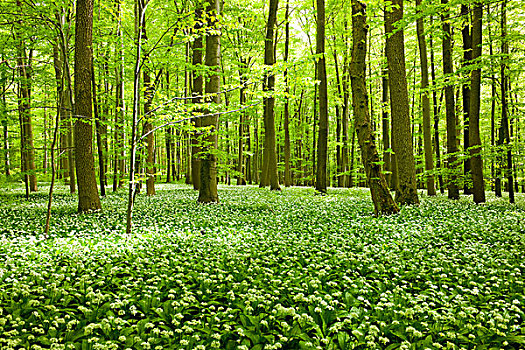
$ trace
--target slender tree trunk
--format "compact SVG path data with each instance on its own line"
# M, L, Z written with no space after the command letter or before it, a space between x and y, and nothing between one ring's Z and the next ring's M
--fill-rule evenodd
M115 0L117 18L117 39L115 53L116 51L115 82L115 112L114 121L115 125L114 132L114 151L113 174L113 192L122 187L125 169L124 168L124 130L123 126L124 120L124 100L123 61L123 43L121 24L121 9L120 0Z
M291 187L290 164L290 156L291 148L290 144L289 121L289 93L290 91L288 77L288 67L286 67L284 72L285 84L285 89L286 97L285 95L284 114L284 158L285 168L284 181L285 187ZM288 64L289 53L290 35L289 2L288 0L286 4L285 21L285 47L284 60L286 66Z
M146 188L147 196L151 196L155 195L155 135L153 129L152 118L150 114L151 110L152 101L154 94L154 86L150 75L149 68L145 65L143 72L144 96L144 119L143 132L146 137ZM144 23L143 32L143 37L146 41L146 29ZM146 54L143 61L147 63L149 61L149 57Z
M78 207L78 212L85 212L102 209L97 188L96 178L94 168L94 160L92 148L92 100L91 96L92 52L93 0L78 0L76 6L75 52L75 133L74 137L75 145L75 162L77 173L78 197L79 198Z
M391 195L381 168L380 159L374 140L372 127L368 107L368 97L366 87L366 49L367 31L365 4L357 0L352 0L352 29L353 41L352 58L350 71L352 90L353 107L355 115L355 127L357 131L358 139L361 150L362 159L370 189L376 215L383 214L393 214L398 212L399 210Z
M239 118L239 125L238 134L239 138L238 145L238 152L237 173L238 171L237 180L237 185L245 185L246 183L244 174L243 170L244 160L244 143L245 133L246 113L241 110ZM246 59L241 58L239 63L240 65L239 70L239 74L241 87L239 91L239 102L241 109L246 103L245 89L244 85L246 84L245 70L247 69L247 63Z
M96 136L97 149L98 153L99 173L100 194L103 198L106 194L105 189L105 169L103 153L102 129L100 121L99 108L97 97L97 84L96 86L94 67L92 62L91 68L92 72L91 77L92 85L93 111L95 120Z
M382 74L382 126L383 132L382 136L383 148L383 157L384 165L383 169L385 173L385 178L388 184L391 188L392 184L392 163L391 159L392 153L390 142L390 120L388 112L388 100L389 96L388 85L389 87L388 78L388 73L387 69L383 69Z
M412 137L410 127L410 122L408 92L405 63L404 40L403 30L396 30L394 33L394 24L403 19L403 0L393 0L392 12L385 12L385 32L387 33L386 50L388 65L390 90L391 112L393 124L392 133L394 136L392 143L398 170L398 179L399 177L398 190L396 193L396 201L401 204L419 204L419 199L417 193Z
M317 21L316 44L316 53L319 57L317 62L319 82L319 131L317 147L317 163L316 186L316 190L322 193L326 193L327 189L327 165L328 143L328 99L327 82L325 52L325 5L324 0L317 0Z
M439 139L439 112L437 95L436 86L436 74L434 54L433 39L432 33L430 33L429 42L430 48L431 66L432 88L433 109L434 127L434 138L433 143L436 156L436 168L438 171L438 180L440 192L442 195L444 192L444 184L442 172L440 144ZM431 27L433 24L433 17L431 14L430 19Z
M471 72L471 95L469 117L469 147L471 159L471 169L473 184L473 195L475 203L485 202L485 193L483 173L483 164L481 154L481 145L480 128L479 124L480 120L481 81L481 68L478 67ZM482 51L482 20L483 10L481 2L476 2L473 12L472 49L472 60L476 62L481 59Z
M453 199L459 199L459 189L457 183L457 154L458 150L456 138L456 115L455 110L454 87L450 81L453 73L452 56L452 34L449 20L448 7L442 17L442 24L444 35L442 42L443 50L443 72L446 77L447 84L445 87L447 138L447 166L449 170L449 175L447 180L448 194L448 198ZM441 0L441 3L446 6L448 5L448 0Z
M264 64L268 68L264 78L263 87L266 96L263 98L265 129L265 137L263 161L263 172L261 180L261 185L270 184L270 190L280 190L277 168L277 163L276 144L274 106L275 102L275 98L273 95L275 83L275 76L271 69L275 63L274 39L274 35L277 16L278 0L270 0L268 19L266 29Z
M425 37L424 21L423 17L418 17L417 22L417 33L420 53L421 73L422 102L423 122L423 129L424 147L426 178L426 182L427 192L430 197L436 195L433 171L433 161L432 142L431 129L430 106L430 99L427 90L429 86L428 61L427 48ZM421 0L416 0L416 6L418 6L418 12L421 12Z
M501 50L502 54L501 63L501 104L502 108L501 113L501 129L506 145L506 163L502 163L507 180L509 196L509 203L515 203L512 157L512 151L510 135L508 112L508 98L507 100L509 82L507 61L509 58L509 52L507 34L507 25L506 12L507 0L504 0L501 5L501 27L502 43ZM481 5L479 5L479 11L481 11Z
M8 177L11 175L10 166L10 151L9 144L8 123L7 114L6 112L2 113L5 115L5 120L2 120L3 135L4 157L4 169L6 177ZM2 107L3 107L5 111L5 95L3 95L2 98L4 103Z
M20 38L18 41L17 59L18 71L20 79L19 86L18 107L21 132L21 157L23 164L23 170L26 174L26 183L32 193L37 191L34 142L31 110L31 88L32 74L31 53L28 58L24 41Z
M0 111L3 141L4 157L4 172L6 177L11 176L10 155L9 136L9 132L8 128L9 120L7 109L6 98L6 90L4 77L0 72L0 81L3 83L0 86L1 91L0 102Z
M491 148L491 152L494 152L495 146L495 121L496 99L496 94L497 96L496 87L496 79L495 74L493 69L491 75L491 131L490 136ZM488 28L489 36L489 53L491 66L495 66L494 58L493 45L493 39L491 31L491 27L489 24ZM491 157L491 187L494 191L495 183L495 166L494 157ZM488 18L491 19L490 4L487 4L487 10ZM501 197L501 192L499 194Z
M217 146L218 115L212 114L202 118L202 127L208 128L203 138L204 144L202 148L202 155L200 158L200 182L198 202L202 203L219 202L217 190L217 160L214 150ZM217 17L220 13L220 0L213 0L207 10L207 17L210 18L210 27L214 30L206 35L206 52L205 65L209 68L212 73L208 78L205 85L205 92L208 97L208 102L220 104L220 78L219 74L220 70L220 32L219 23L217 23Z
M462 3L461 8L461 14L464 18L465 23L462 29L463 49L463 67L467 67L471 64L473 52L472 51L473 44L472 42L473 38L470 32L470 27L469 20L470 10L468 6ZM470 84L462 84L463 109L464 131L463 137L464 141L464 153L466 157L469 152L468 148L470 144L469 138L470 134L469 130L470 116L470 111L471 89ZM467 157L464 162L464 177L465 177L463 186L465 194L472 194L470 183L471 161L470 157Z

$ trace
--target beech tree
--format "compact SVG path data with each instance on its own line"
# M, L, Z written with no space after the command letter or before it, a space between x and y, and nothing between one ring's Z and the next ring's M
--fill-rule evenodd
M75 121L74 134L75 156L75 167L77 171L78 203L78 212L84 212L102 209L98 192L94 164L92 134L92 107L91 84L93 10L93 0L78 0L76 6L75 47L75 69L74 89L75 93Z
M206 128L204 137L203 138L204 144L202 148L202 154L200 158L200 181L198 202L204 203L215 202L219 201L217 190L217 161L215 151L217 147L217 141L218 115L211 110L206 110L201 122L202 128ZM210 69L212 73L206 81L205 87L206 101L210 102L216 106L220 103L220 27L219 19L220 13L220 0L214 0L209 5L206 10L209 21L209 30L206 37L206 52L205 65Z
M408 91L406 75L404 41L404 32L399 26L399 22L403 17L403 0L393 0L391 9L385 12L386 52L390 89L390 103L392 123L392 142L397 168L398 186L396 189L396 201L401 204L419 204L419 199L417 193L415 164L410 123Z
M264 187L269 184L271 190L280 190L277 168L276 140L275 131L275 114L274 110L275 102L274 92L275 82L275 74L271 70L276 61L275 57L274 36L277 17L278 0L270 0L269 7L268 18L266 28L266 34L264 50L264 62L266 69L263 84L263 91L265 94L263 101L264 111L264 128L265 132L264 143L263 164L260 185Z
M371 123L368 106L368 98L365 75L366 73L365 65L367 36L366 13L366 7L363 2L356 0L352 0L352 36L353 40L352 55L350 70L352 93L352 103L355 115L355 126L361 151L362 162L365 168L367 178L376 214L393 214L399 211L398 207L392 198L382 170L380 159L378 154L373 136Z
M319 130L317 148L317 160L316 189L322 193L325 193L327 189L327 164L328 142L328 95L325 50L325 5L324 0L317 0L317 23L316 42L317 68L319 83Z

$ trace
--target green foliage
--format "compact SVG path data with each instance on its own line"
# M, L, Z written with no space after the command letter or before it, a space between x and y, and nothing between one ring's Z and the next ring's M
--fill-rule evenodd
M40 347L83 349L281 349L354 349L521 348L525 342L524 309L525 198L519 195L517 207L490 196L486 205L472 205L466 197L454 203L441 196L430 198L423 196L419 207L404 207L398 216L375 218L367 190L330 190L326 196L312 196L313 188L283 189L282 193L272 193L253 187L221 187L219 205L196 205L194 191L184 186L160 185L155 198L139 197L136 204L134 236L123 235L125 193L110 194L104 200L104 212L82 215L74 215L76 200L61 188L55 198L51 236L46 239L41 233L47 196L35 194L30 202L24 200L22 188L3 189L0 206L0 345L1 349Z

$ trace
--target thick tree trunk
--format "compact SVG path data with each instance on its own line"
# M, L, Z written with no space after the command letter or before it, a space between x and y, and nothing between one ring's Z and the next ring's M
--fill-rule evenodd
M76 6L75 52L75 133L74 137L75 145L75 162L77 173L78 197L79 195L78 212L84 212L101 209L101 205L98 192L94 167L94 160L92 146L92 101L91 94L92 36L93 14L93 0L78 0Z
M385 12L385 32L387 33L386 50L388 65L390 90L391 114L393 123L392 127L393 141L392 143L397 165L399 182L396 194L396 201L400 204L418 204L419 200L417 190L414 154L410 123L408 92L406 76L404 44L404 37L403 30L399 30L394 31L394 24L403 19L403 0L393 0L392 12Z
M277 17L278 0L270 0L268 19L266 29L266 33L264 57L264 63L267 68L263 84L263 90L266 96L263 98L264 114L265 138L263 160L263 171L260 184L264 186L269 183L271 190L280 190L277 168L276 139L274 110L275 98L273 95L275 83L275 75L271 70L276 61L274 47L274 36Z
M201 150L200 145L200 129L202 122L200 118L194 120L194 129L191 139L191 174L194 190L199 190L201 182L200 175L200 154ZM201 97L203 94L203 77L201 73L195 70L193 74L192 95L192 102L199 105L202 101ZM192 66L197 67L203 63L203 39L202 35L198 34L195 38L192 49ZM195 23L194 28L195 32L200 33L202 26L202 18L203 6L201 1L197 1L195 11ZM174 176L173 171L171 176ZM174 160L172 156L172 163Z
M319 57L317 62L319 85L319 130L317 148L316 190L322 193L326 193L327 189L327 165L328 143L328 102L327 79L326 71L325 48L325 5L324 0L317 0L317 21L316 44L316 53Z
M485 202L485 193L483 173L483 164L481 155L480 118L481 82L481 68L478 67L471 72L471 94L469 116L469 147L471 159L471 164L469 165L471 169L473 184L472 190L475 203ZM475 62L481 58L482 52L482 19L483 11L481 2L477 2L473 11L472 50L472 60Z
M366 87L365 69L367 30L365 4L357 0L352 0L352 29L353 41L352 58L350 71L352 90L353 107L355 115L355 127L357 131L358 139L361 150L362 159L371 193L376 215L381 214L393 214L398 212L399 210L391 195L381 168L380 159L374 140L372 127L368 107L368 97Z
M453 199L459 199L459 190L457 182L457 154L458 150L456 136L456 115L455 108L454 87L450 81L453 73L452 56L452 36L448 12L442 15L442 24L444 35L442 42L443 56L443 72L446 76L445 97L447 136L447 166L449 170L449 175L447 179L448 198ZM441 0L441 3L446 6L448 5L448 0ZM443 11L449 11L448 8Z
M209 115L210 111L205 111L208 115L202 118L202 127L207 129L203 138L204 144L202 148L202 155L200 158L200 182L198 202L202 203L219 202L217 190L217 159L214 151L217 147L218 114L213 114ZM207 10L207 17L210 18L210 25L213 30L206 37L206 53L205 64L210 70L211 74L208 78L205 85L205 92L208 97L206 101L217 104L220 103L220 78L219 74L220 70L220 29L217 21L217 17L220 13L220 0L213 0Z
M423 129L425 165L426 175L426 182L427 192L429 196L437 195L436 194L433 171L433 161L432 142L431 129L430 106L430 99L427 91L423 91L422 94ZM424 90L428 89L429 85L428 63L427 48L425 37L424 21L423 17L418 17L417 22L417 34L419 46L421 69L421 89ZM419 12L421 12L421 0L417 0L416 3Z

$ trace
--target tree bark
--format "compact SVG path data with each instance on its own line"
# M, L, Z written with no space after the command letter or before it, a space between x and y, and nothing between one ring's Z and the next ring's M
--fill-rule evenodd
M399 182L396 194L396 201L400 204L418 204L419 200L417 190L414 154L410 123L408 92L406 76L404 44L404 35L402 29L395 28L395 24L402 20L403 16L403 0L394 0L391 12L385 12L385 32L387 33L386 50L388 66L390 90L391 112L392 120L393 148L397 165Z
M285 69L284 73L285 85L284 119L284 161L285 165L284 182L285 187L291 187L290 164L290 156L291 148L290 144L289 121L289 91L290 93L288 78L288 66L287 68L289 54L290 36L289 2L288 0L286 4L285 21L285 51L284 55Z
M92 70L91 78L92 82L92 86L93 110L95 121L96 137L97 149L98 153L99 175L100 192L100 196L104 197L106 195L105 188L105 167L104 163L102 133L102 127L100 121L99 106L97 98L97 84L96 86L94 67L92 62L91 70Z
M480 118L481 82L481 69L478 65L477 69L472 70L471 77L471 94L469 116L469 146L471 161L470 165L473 183L473 197L475 203L480 203L485 202L485 193L483 173L483 163L481 155ZM473 13L472 48L472 59L475 64L480 60L482 53L482 20L483 10L481 2L476 2Z
M424 153L425 159L426 181L427 193L430 197L436 195L433 171L433 160L430 111L430 101L427 89L429 86L428 61L427 48L425 37L424 21L423 17L418 17L417 22L417 34L419 46L421 69L421 77L422 101L423 123ZM418 12L421 12L421 0L417 0L416 5L418 8Z
M207 129L203 138L202 156L200 158L200 182L198 202L202 203L219 202L217 190L217 161L215 151L217 144L218 114L211 114L209 110L204 113L210 114L202 118L202 127ZM206 35L206 52L205 65L209 68L212 73L208 78L205 85L205 92L207 96L207 101L216 104L220 104L220 78L219 74L220 70L220 29L217 17L220 13L220 0L213 0L207 10L207 17L210 18L210 27L214 30Z
M200 118L197 118L194 123L194 129L191 139L191 163L192 181L194 190L199 190L201 181L200 176L200 154L201 150L200 145L200 128L202 122ZM192 65L198 69L203 62L203 38L200 32L202 27L202 16L203 8L202 1L197 1L195 11L195 21L194 30L197 34L193 43L192 52ZM192 102L195 104L199 104L202 102L201 97L203 94L203 75L198 71L194 71L193 75L192 94ZM172 163L174 160L172 156Z
M102 209L97 188L96 177L94 167L94 160L92 146L92 112L91 83L92 48L93 0L78 0L76 6L75 52L75 82L74 86L75 94L75 127L74 131L75 155L75 162L77 173L78 201L78 212L85 212Z
M322 193L326 193L327 189L327 165L328 143L328 102L327 79L326 71L325 48L325 4L324 0L317 0L317 20L316 43L316 53L319 57L317 62L319 85L319 130L317 146L317 157L316 190Z
M514 181L512 159L512 150L510 141L510 133L508 113L508 99L507 99L509 79L507 61L509 58L509 53L507 33L507 27L506 10L507 0L504 0L501 5L501 28L502 42L501 51L502 55L501 62L501 102L502 107L501 114L501 130L500 135L503 134L503 138L506 145L506 162L502 161L502 167L507 178L509 197L509 203L515 203L514 188ZM481 4L480 7L480 11L481 11Z
M448 199L459 199L459 190L457 182L457 154L458 150L456 138L456 119L455 106L454 87L450 81L453 73L452 54L452 36L448 13L449 9L444 9L445 13L441 15L442 19L442 24L444 35L442 42L443 56L443 72L446 77L445 96L447 135L447 165L449 174L447 179ZM440 0L443 5L448 5L448 0Z
M114 134L114 144L113 148L114 152L113 167L113 192L122 187L125 169L124 165L124 129L123 125L124 121L124 100L123 61L123 41L121 25L121 7L120 0L115 0L117 18L117 38L115 50L116 54L115 77L115 112L114 121L115 125Z
M467 67L471 64L473 52L472 50L473 44L472 42L473 38L470 32L469 15L470 10L468 6L462 3L461 8L461 14L464 18L465 23L462 29L463 51L463 67ZM463 109L464 131L463 135L464 143L464 149L465 157L469 152L468 148L470 143L469 138L470 109L471 93L471 89L470 84L462 84ZM464 162L464 182L463 186L465 194L471 194L470 178L471 176L471 161L470 157L467 157Z
M261 178L261 185L265 186L268 182L271 190L281 190L277 170L276 140L274 111L275 99L274 94L275 80L275 75L271 70L276 61L274 47L274 36L277 17L278 0L270 0L269 5L269 11L266 29L264 63L267 70L264 77L263 86L264 96L263 100L264 114L265 138L263 160L263 172Z
M21 148L21 153L22 171L25 173L26 185L31 192L37 192L37 186L34 143L31 110L31 91L32 73L31 50L28 58L24 41L17 27L15 38L17 39L17 63L19 76L20 80L18 86L18 108L20 124ZM17 4L20 8L22 6L19 0L17 0Z
M366 87L366 44L368 28L366 21L365 4L357 0L352 0L352 29L353 41L352 58L350 71L352 91L352 99L355 116L355 127L357 131L358 140L361 150L362 159L371 193L376 215L383 214L393 214L398 212L399 210L391 195L383 173L381 167L380 158L374 140L372 127L368 107L368 97Z
M387 69L383 69L382 74L382 131L383 153L383 163L384 161L383 169L385 174L385 178L389 187L392 187L392 153L390 141L390 120L387 107L388 107L388 100L389 96L388 85L389 87L388 78L388 73Z
M144 91L144 117L143 132L146 137L146 192L147 196L151 196L155 195L155 135L153 129L151 110L152 101L154 96L154 84L151 80L150 69L146 66L149 62L149 56L146 52L144 59L143 79ZM147 24L143 23L142 32L143 40L147 42L146 25Z
M438 182L441 195L444 193L444 185L442 172L440 144L439 139L439 112L437 95L436 88L436 74L434 54L433 37L431 32L429 38L430 52L431 66L432 88L433 109L434 129L434 138L433 143L435 151L436 157L436 167L438 171ZM433 17L431 14L430 19L430 23L432 27L433 24Z

